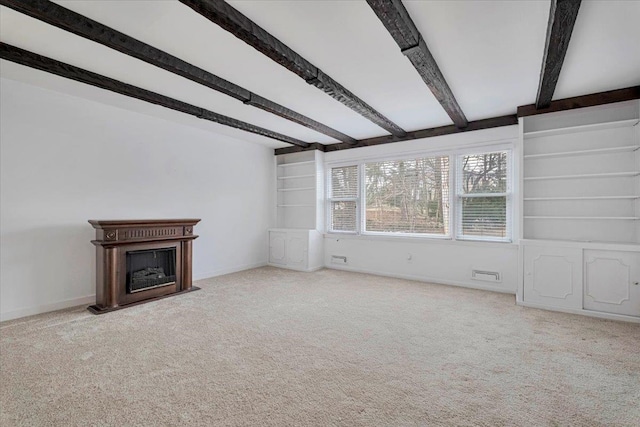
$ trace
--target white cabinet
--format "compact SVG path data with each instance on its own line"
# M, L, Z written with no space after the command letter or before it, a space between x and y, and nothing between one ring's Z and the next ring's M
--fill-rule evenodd
M283 229L273 229L269 231L269 264L275 266L304 271L311 271L316 270L322 267L322 236L317 230Z
M584 253L584 272L585 276L584 287L584 309L635 316L640 316L640 253L615 251L587 250Z
M518 296L518 304L536 307L554 309L617 319L640 322L640 245L630 244L614 244L579 242L562 242L523 240L521 244L523 279L521 291Z
M307 232L297 232L293 231L287 233L286 251L287 253L287 261L286 265L291 268L303 270L307 270L309 266L309 236Z
M563 308L572 308L577 309L581 308L582 298L582 251L578 248L550 247L537 246L524 246L524 301L531 303Z
M277 232L273 231L269 233L269 263L272 264L284 265L287 263L286 254L286 246L287 232Z
M520 169L520 283L516 297L519 304L624 320L640 322L640 254L640 124L640 102L634 101L524 117L520 122L522 132Z
M323 230L324 214L324 194L323 153L316 150L304 152L281 155L276 158L277 181L276 190L276 228L269 230L269 265L304 271L311 271L319 269L323 266L323 242L322 235L319 230Z

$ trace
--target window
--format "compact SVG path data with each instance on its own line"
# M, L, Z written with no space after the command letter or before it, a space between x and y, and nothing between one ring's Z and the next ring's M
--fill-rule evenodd
M377 161L334 167L328 170L328 231L333 232L344 232L358 234L424 237L453 237L464 240L511 241L511 156L509 150L493 150L479 153L464 152L456 156L445 154L397 160L382 159ZM450 198L450 186L454 186L455 194Z
M365 231L391 233L448 235L449 201L449 157L445 156L369 163L364 165L365 195L366 204L364 216L365 220Z
M329 201L329 230L336 232L357 232L357 214L359 194L358 187L358 165L331 168L330 172Z
M459 238L470 238L486 240L508 240L510 233L510 190L508 168L508 153L505 151L460 156L458 160L457 175L457 191L458 227L457 234Z

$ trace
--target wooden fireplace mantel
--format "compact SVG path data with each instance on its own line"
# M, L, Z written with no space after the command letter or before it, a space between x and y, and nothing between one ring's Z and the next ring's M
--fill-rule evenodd
M91 242L96 245L110 245L127 244L133 241L149 241L179 239L194 239L199 237L193 234L194 227L201 219L143 219L141 220L89 220L89 222L96 230L96 239Z
M91 241L96 247L96 304L88 308L92 313L99 314L180 293L189 292L200 288L192 287L192 243L198 236L194 234L194 227L201 219L141 219L137 220L88 220L96 230L96 239ZM169 284L133 293L126 292L126 257L128 251L155 250L164 248L175 249L176 257L176 281Z

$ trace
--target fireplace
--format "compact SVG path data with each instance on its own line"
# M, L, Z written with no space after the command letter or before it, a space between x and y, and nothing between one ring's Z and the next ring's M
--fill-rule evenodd
M98 314L177 294L200 289L192 286L192 241L199 236L193 235L193 227L201 220L197 219L177 219L173 220L93 220L89 221L96 230L96 240L91 241L96 247L96 304L88 308L91 312Z
M168 286L174 284L176 280L176 252L175 248L165 248L157 250L153 249L133 251L126 252L126 288L128 293L133 293L163 286Z

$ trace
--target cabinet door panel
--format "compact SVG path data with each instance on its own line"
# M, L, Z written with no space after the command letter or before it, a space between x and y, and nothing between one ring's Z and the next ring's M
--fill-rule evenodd
M270 232L269 239L269 262L275 264L286 264L287 261L286 256L286 233L282 232Z
M582 309L582 249L555 247L524 246L524 301L558 307Z
M636 316L640 316L640 285L635 284L640 281L640 254L631 252L589 250L585 252L585 264L584 309Z
M308 256L308 233L288 233L287 242L287 265L306 269Z

